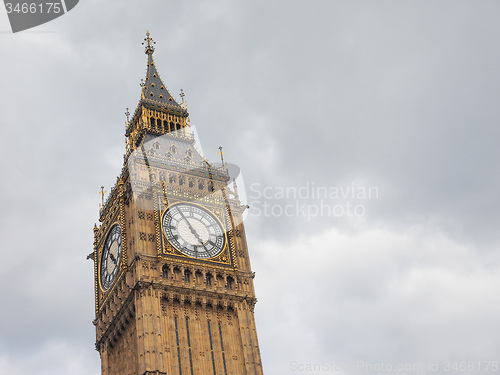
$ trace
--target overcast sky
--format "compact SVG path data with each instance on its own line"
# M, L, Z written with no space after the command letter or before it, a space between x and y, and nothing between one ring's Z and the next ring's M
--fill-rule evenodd
M93 227L98 218L101 184L109 191L123 165L125 107L135 109L140 96L140 81L147 69L142 41L148 28L156 42L155 63L165 84L175 98L183 88L192 124L196 126L204 153L211 161L218 162L218 146L224 146L225 160L240 167L250 209L245 223L258 301L255 312L265 374L437 373L451 373L456 361L466 361L468 375L500 370L500 176L498 168L500 131L500 3L496 1L372 1L262 1L109 1L85 0L63 17L28 31L12 34L6 12L0 10L0 140L0 255L0 373L12 375L100 375L100 358L95 349L93 267L85 258L92 251ZM317 363L323 367L305 371Z

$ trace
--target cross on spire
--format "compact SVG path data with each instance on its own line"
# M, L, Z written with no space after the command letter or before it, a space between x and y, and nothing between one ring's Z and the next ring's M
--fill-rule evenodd
M143 42L142 45L146 45L145 49L145 53L148 55L152 55L154 51L154 49L153 45L156 44L150 36L150 34L148 30L147 29L146 37Z

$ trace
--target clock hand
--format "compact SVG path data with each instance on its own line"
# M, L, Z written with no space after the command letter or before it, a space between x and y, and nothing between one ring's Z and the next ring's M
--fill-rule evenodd
M109 255L114 264L116 265L117 262L116 259L112 253L109 253Z
M180 213L182 217L186 222L191 232L202 245L202 247L204 243L203 241L191 224L189 221L179 208L178 207L178 212Z

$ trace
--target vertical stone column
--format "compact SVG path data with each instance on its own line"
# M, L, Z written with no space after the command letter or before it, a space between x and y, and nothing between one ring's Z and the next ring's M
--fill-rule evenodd
M154 297L151 304L153 317L152 318L152 337L154 338L155 358L155 369L161 372L166 372L165 363L165 357L163 339L163 334L161 314L161 304L160 295L158 291L154 289Z
M144 290L140 290L136 292L135 301L136 312L137 340L138 346L137 351L137 355L138 373L142 374L146 371L145 348L145 344L146 340L145 335L145 325L144 327L145 313L143 304L144 298L143 299Z
M240 330L239 332L237 313L233 308L227 308L225 316L224 329L228 338L228 343L225 347L226 351L226 360L228 368L228 373L235 374L244 374L244 364L243 347Z
M258 343L256 333L255 323L253 317L253 313L250 309L247 301L243 301L238 305L237 312L239 328L240 329L243 347L243 353L245 370L247 375L262 375L262 368L260 359L260 355L258 351Z
M173 319L174 314L172 306L172 296L169 296L168 299L163 302L162 329L163 333L162 347L164 348L165 354L165 358L164 362L167 369L174 369L177 363L176 361L176 352L175 331Z
M101 344L100 352L101 356L101 367L102 375L110 375L108 369L109 369L108 356L108 351L104 346L104 344Z
M208 330L208 325L206 317L206 301L203 301L201 306L199 308L197 319L197 339L200 344L198 345L199 351L198 355L200 362L200 374L211 374L212 370L211 353L210 346Z

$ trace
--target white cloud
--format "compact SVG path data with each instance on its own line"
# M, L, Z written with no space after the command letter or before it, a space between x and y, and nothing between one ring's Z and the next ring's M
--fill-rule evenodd
M0 224L1 250L0 373L75 374L97 373L99 358L94 348L92 264L84 259L92 250L93 224L98 220L99 188L110 189L122 167L124 108L135 109L146 64L141 43L147 28L157 42L155 60L163 80L173 95L184 89L192 122L196 124L208 159L216 162L219 144L226 150L225 160L241 167L247 185L302 187L308 180L319 186L346 186L352 183L379 187L380 198L366 202L366 216L356 221L343 217L254 217L250 209L247 232L256 278L258 332L267 374L292 372L289 361L406 361L460 359L494 360L499 343L494 333L498 330L499 207L497 162L500 83L499 65L498 2L363 1L353 2L312 1L180 2L109 2L83 0L69 14L29 32L10 35L7 15L0 10L1 68ZM295 203L284 199L278 204Z
M76 345L68 343L66 340L52 340L44 343L36 353L30 353L26 358L20 357L0 356L0 373L5 374L14 375L30 373L30 374L51 375L65 375L69 374L76 375L94 375L100 373L100 367L99 363L96 359L98 356L97 351L93 356L89 356L87 350Z
M259 300L257 307L258 327L265 365L271 373L292 373L289 364L294 361L313 363L328 361L353 365L356 361L383 362L414 361L493 360L500 341L497 334L500 303L493 298L500 292L500 264L483 257L475 246L458 243L430 227L422 226L395 232L380 229L366 230L350 236L333 228L319 235L285 242L273 241L260 242L253 249L257 293Z

